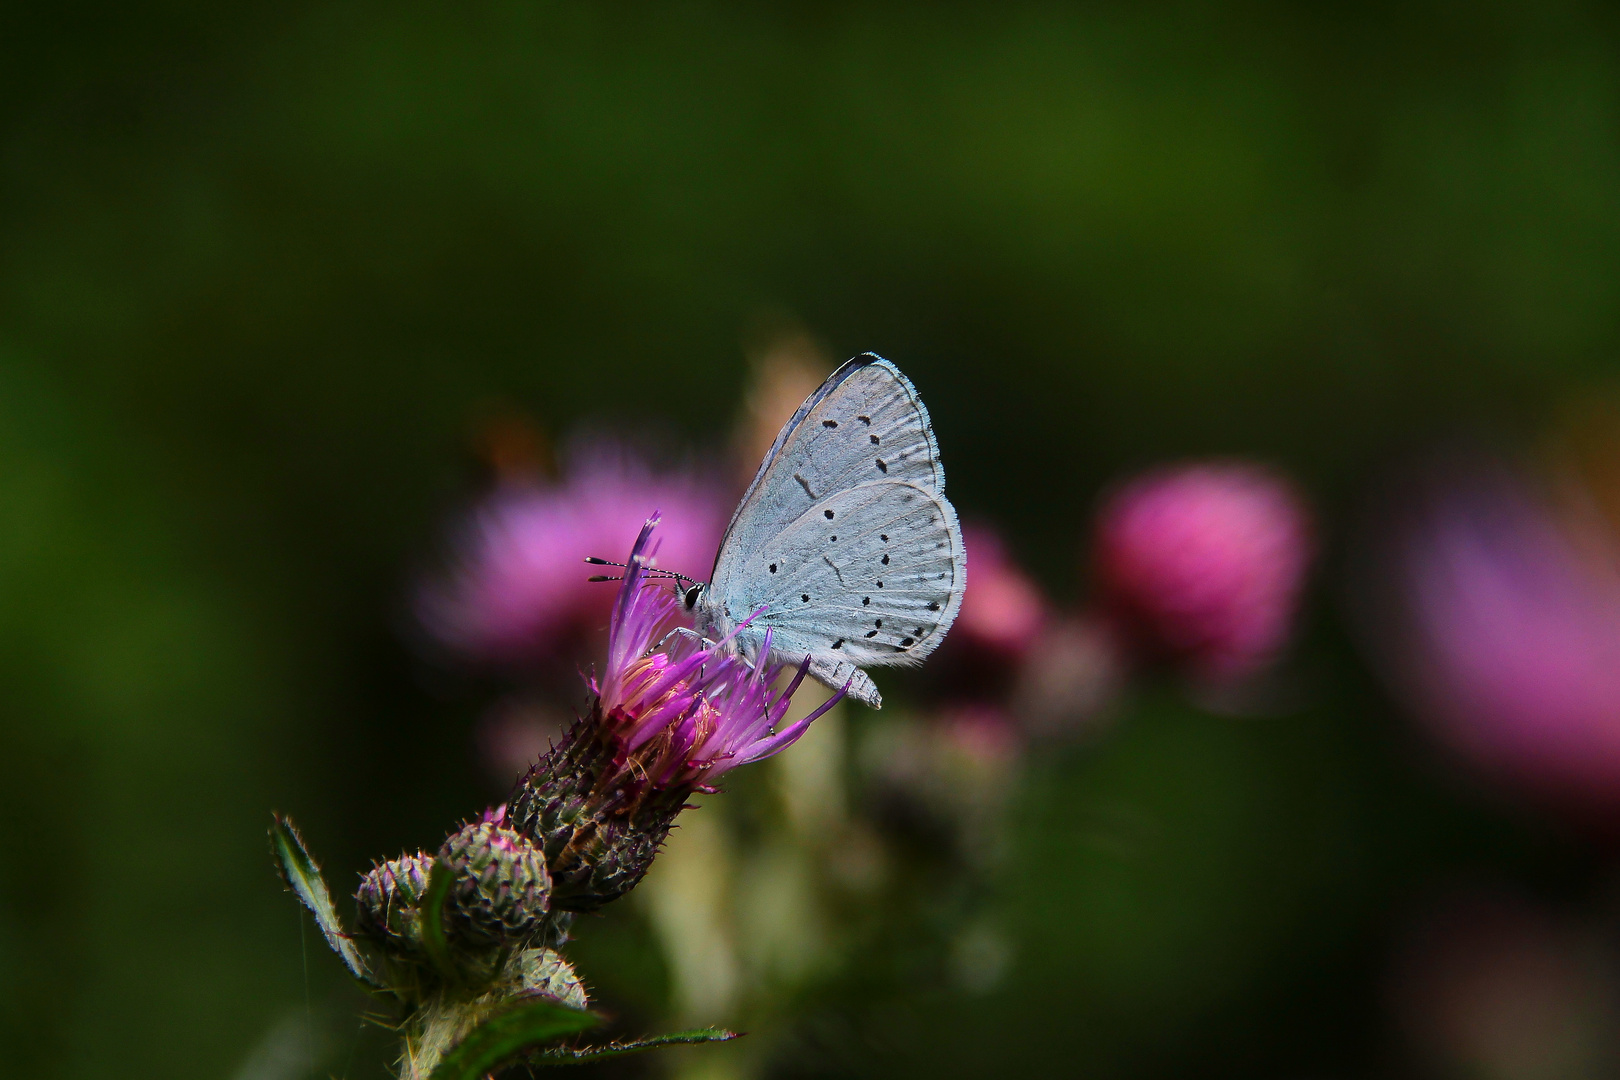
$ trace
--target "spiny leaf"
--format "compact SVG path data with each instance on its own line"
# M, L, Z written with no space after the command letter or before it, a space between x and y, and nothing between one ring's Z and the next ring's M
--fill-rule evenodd
M333 906L331 896L317 865L309 854L299 833L289 819L276 814L270 832L270 842L279 875L311 913L329 944L338 954L355 977L373 988L379 988L380 984L371 973L349 935L345 932Z
M455 970L444 928L444 907L454 879L454 870L443 858L436 858L430 871L428 884L419 906L423 947L433 965L446 975L455 975Z
M504 1063L546 1044L596 1025L601 1018L587 1011L571 1009L546 1000L530 1000L495 1015L471 1030L455 1048L447 1053L430 1075L429 1080L479 1080Z
M660 1046L730 1041L739 1037L739 1033L717 1028L706 1028L629 1040L617 1041L595 1047L573 1048L561 1047L545 1049L534 1056L537 1061L558 1064L575 1064L652 1049Z

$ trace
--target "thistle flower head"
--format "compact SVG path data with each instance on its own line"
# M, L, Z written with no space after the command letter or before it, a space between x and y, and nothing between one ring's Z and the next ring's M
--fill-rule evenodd
M964 526L964 543L973 569L954 628L956 638L1008 660L1019 660L1038 642L1049 616L1046 602L1038 586L1014 560L999 534L989 525L974 522Z
M710 789L726 771L785 750L842 697L841 692L800 721L784 725L792 697L807 673L808 657L783 689L775 689L794 665L772 661L768 634L757 656L735 650L731 641L710 642L676 626L680 606L668 585L649 576L657 516L645 523L631 550L610 621L607 661L599 679L589 680L595 699L591 713L521 781L511 801L511 821L544 849L553 880L552 906L561 911L589 911L629 890L645 872L689 794Z
M690 573L702 572L711 557L725 519L725 496L721 487L694 471L656 471L631 450L605 441L576 445L559 482L547 482L537 478L508 479L463 520L456 536L455 563L448 577L426 583L417 596L418 618L434 640L461 657L477 661L522 664L544 657L574 628L599 626L611 602L611 592L589 583L578 567L584 557L623 550L644 518L646 505L655 498L676 510L663 549L665 567Z
M1221 683L1241 679L1262 668L1287 641L1312 549L1308 511L1290 483L1267 469L1241 462L1196 464L1155 471L1132 480L1107 499L1098 516L1094 558L1095 573L1105 609L1137 650L1179 663L1200 679Z
M506 827L506 807L502 806L452 833L439 849L439 858L446 862L455 876L445 914L450 932L476 945L507 945L526 941L539 932L551 893L551 879L542 856L523 835Z
M705 788L729 769L768 757L796 742L812 722L839 700L840 694L800 721L782 728L793 695L807 674L807 657L784 690L772 689L793 665L770 661L770 634L768 630L757 658L729 650L730 641L708 642L692 634L673 630L680 606L669 588L647 579L656 517L644 526L630 557L611 622L607 663L600 683L590 682L600 701L601 722L626 755L635 758L649 785Z
M1374 556L1371 592L1385 603L1364 609L1364 636L1398 691L1441 738L1498 778L1569 810L1595 810L1611 817L1620 804L1620 574L1615 573L1617 542L1593 521L1562 519L1533 483L1509 468L1485 461L1437 472L1380 538L1384 548Z

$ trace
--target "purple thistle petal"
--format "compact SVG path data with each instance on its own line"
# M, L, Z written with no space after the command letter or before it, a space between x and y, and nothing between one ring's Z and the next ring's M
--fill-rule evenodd
M798 740L811 724L840 702L847 694L851 683L847 682L844 686L810 714L781 732L763 739L756 740L748 750L738 756L733 764L738 765L750 763L772 755L788 747Z
M610 627L607 670L600 681L599 714L642 782L660 788L707 785L728 769L772 755L797 740L809 724L843 698L848 686L803 720L780 732L775 731L808 673L809 657L799 664L792 680L779 695L771 689L788 667L769 658L774 631L767 627L760 647L745 654L729 648L737 632L767 612L762 605L720 643L701 644L690 636L670 634L668 629L681 610L672 591L647 581L646 573L658 518L648 519L632 549Z
M807 654L804 661L800 664L794 677L786 688L779 694L773 696L767 687L763 704L763 711L768 722L769 727L773 728L781 722L791 704L791 700L807 675L811 659ZM772 675L780 673L780 669Z
M733 765L747 764L775 754L796 742L814 721L843 699L848 687L844 688L806 717L773 736L755 741L749 749L738 755Z

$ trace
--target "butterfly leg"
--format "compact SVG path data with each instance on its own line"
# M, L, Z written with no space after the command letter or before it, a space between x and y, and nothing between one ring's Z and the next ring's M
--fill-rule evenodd
M865 704L874 709L880 709L882 702L881 695L872 680L865 673L848 662L832 660L822 657L812 657L809 674L828 687L835 690L842 689L848 683L847 697Z
M693 642L702 648L713 649L717 643L692 629L685 627L676 627L663 637L652 647L654 652L660 650L670 638L679 636Z

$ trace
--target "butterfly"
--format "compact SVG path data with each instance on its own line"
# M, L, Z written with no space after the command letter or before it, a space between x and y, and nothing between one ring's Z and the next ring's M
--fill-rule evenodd
M732 517L719 548L709 584L695 585L682 596L702 636L757 656L767 640L773 659L800 664L808 656L810 676L877 709L882 697L864 667L918 664L940 644L958 613L966 582L966 553L956 512L944 495L944 475L929 416L912 383L889 361L867 352L846 362L810 395L778 435Z

